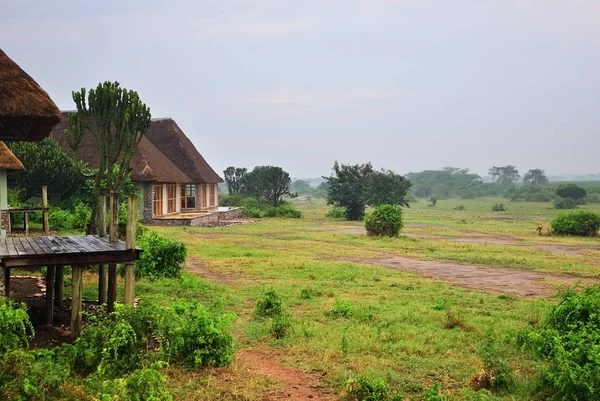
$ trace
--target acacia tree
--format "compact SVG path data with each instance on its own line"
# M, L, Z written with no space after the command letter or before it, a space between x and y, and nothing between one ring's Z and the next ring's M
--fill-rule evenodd
M10 179L15 188L22 192L24 199L28 199L35 196L41 196L41 187L47 184L50 196L62 199L68 198L82 191L86 178L81 174L80 165L68 156L57 142L51 138L47 138L40 142L17 141L10 144L10 149L23 164L25 169L11 173Z
M587 195L587 191L583 188L571 183L567 184L562 184L557 187L556 192L557 195L563 198L568 198L580 204Z
M74 150L74 157L78 159L78 152L81 144L88 135L93 144L98 153L98 169L93 172L95 200L112 192L118 192L127 181L131 171L130 163L140 141L148 129L151 118L150 110L141 100L137 92L122 88L118 82L110 82L99 83L96 89L91 89L88 93L84 87L79 91L72 91L73 99L76 105L77 112L69 115L69 126L65 133L69 146ZM94 217L99 215L100 202L96 202L88 231L98 234L98 225ZM111 215L111 225L116 226L117 216Z
M246 191L249 195L268 200L273 206L277 206L281 203L283 196L287 195L294 198L298 195L290 192L291 179L288 173L284 171L281 167L269 166L256 166L253 170L246 175L244 180L246 188Z
M525 184L538 185L545 185L549 183L549 181L545 174L544 170L538 169L532 169L527 172L523 177L523 181Z
M489 173L496 182L502 184L509 184L519 181L520 177L518 170L512 165L508 165L503 167L493 166L489 171Z
M223 171L224 175L224 179L228 189L229 195L246 192L245 184L245 180L247 173L247 168L238 168L230 166Z

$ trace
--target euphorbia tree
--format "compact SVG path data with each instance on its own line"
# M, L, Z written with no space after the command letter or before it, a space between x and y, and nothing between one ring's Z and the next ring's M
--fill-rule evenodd
M94 190L95 200L112 192L118 192L126 182L131 171L130 163L140 141L148 129L151 118L150 110L141 100L137 92L122 88L118 82L110 82L99 83L96 89L90 89L88 93L85 88L72 92L73 99L76 105L77 112L69 115L69 127L65 132L68 143L74 152L74 156L78 159L78 149L88 134L98 153L98 169L94 171ZM96 234L99 230L94 217L100 214L101 202L95 202L96 206L90 223L91 231ZM116 224L117 216L111 216L111 223Z

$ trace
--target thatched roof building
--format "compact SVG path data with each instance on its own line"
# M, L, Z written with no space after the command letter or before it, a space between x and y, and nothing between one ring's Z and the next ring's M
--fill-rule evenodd
M38 141L47 137L52 129L60 120L61 116L58 108L43 89L24 71L0 49L0 140L13 140Z
M0 170L24 170L24 167L21 161L17 158L3 141L0 141Z

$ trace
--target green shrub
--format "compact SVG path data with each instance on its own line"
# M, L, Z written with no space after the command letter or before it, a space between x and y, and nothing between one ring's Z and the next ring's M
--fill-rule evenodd
M245 201L248 197L247 195L241 193L237 193L235 194L227 195L223 195L219 196L219 205L224 206L230 206L239 207L243 206Z
M346 211L344 208L335 206L327 212L326 217L341 219L344 219L346 216Z
M295 208L292 204L288 203L282 203L277 206L270 206L265 209L264 214L265 217L275 217L296 218L302 218L302 213Z
M342 317L350 317L353 309L351 300L343 300L336 298L333 305L332 309L328 311L328 315L329 315L335 318Z
M284 313L284 309L281 297L274 289L270 289L263 293L258 301L257 301L255 309L255 317L272 317L281 315Z
M365 375L362 375L355 379L350 379L346 384L346 390L348 395L359 401L385 401L388 397L388 385L385 379L377 375L372 371Z
M17 303L7 298L0 297L0 356L9 351L23 348L28 346L28 341L34 336L34 330L29 318L25 304L21 303Z
M368 234L376 236L387 236L391 237L398 236L403 226L402 209L396 205L382 205L377 207L365 217L365 226Z
M137 239L137 246L143 249L139 259L136 263L136 278L148 278L152 279L163 278L175 278L180 276L187 256L187 251L186 247L183 243L158 234L152 230Z
M494 391L506 391L512 389L514 382L514 377L513 372L508 363L505 357L507 351L498 342L490 337L484 341L479 353L484 365L484 371L487 379L489 379L487 384L490 389Z
M286 312L282 313L271 318L271 327L270 331L274 338L281 339L285 337L288 333L292 327L290 314Z
M600 215L589 211L581 210L559 213L551 223L551 226L555 234L560 235L568 235L592 237L597 235L600 228Z
M557 187L556 192L557 195L562 198L569 198L576 202L582 202L587 195L587 191L583 188L576 185L572 183L568 183L564 184L561 184Z
M439 390L437 382L435 382L431 388L428 388L424 390L424 394L425 396L424 400L427 401L447 401L448 399L447 397L440 394L439 395Z
M573 199L569 198L558 198L554 200L553 204L555 209L575 209L577 208L577 204Z
M496 204L492 206L492 211L496 212L505 211L503 204Z
M569 288L562 296L562 301L552 309L544 321L536 328L520 333L519 338L520 345L530 350L536 355L548 362L545 378L555 393L553 399L579 401L600 399L600 312L600 286L596 285L588 287L582 293Z
M453 209L455 210L461 211L465 210L465 206L461 204L461 205L458 206Z
M588 193L588 195L584 198L586 203L600 203L600 194L596 193Z
M71 215L70 211L63 210L57 207L52 207L52 205L49 209L49 216L48 218L49 222L49 226L51 230L55 230L70 229Z
M169 313L164 316L160 325L161 339L160 344L162 353L167 357L167 361L172 359L183 361L185 368L196 368L202 366L226 366L231 362L234 351L234 340L228 329L233 315L213 316L200 304L195 300L180 300L169 308Z
M161 374L158 370L150 368L143 368L135 371L128 377L126 379L121 394L120 400L135 401L170 401L173 399L169 392L165 390L164 385L167 380L165 376Z

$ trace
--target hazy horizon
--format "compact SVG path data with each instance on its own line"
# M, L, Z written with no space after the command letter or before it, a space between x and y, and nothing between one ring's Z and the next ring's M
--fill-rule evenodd
M329 174L335 160L347 163L371 163L403 174L449 166L467 168L484 177L491 166L516 165L522 176L528 169L541 168L550 176L595 174L600 135L600 29L600 1L584 0L569 2L554 0L507 0L438 2L410 0L291 1L285 0L188 1L168 2L162 0L85 2L61 0L51 2L0 0L0 34L3 50L46 90L61 109L74 109L71 90L94 87L103 80L119 81L123 86L137 91L151 109L153 117L172 117L220 175L226 166L279 165L295 177L316 177Z

